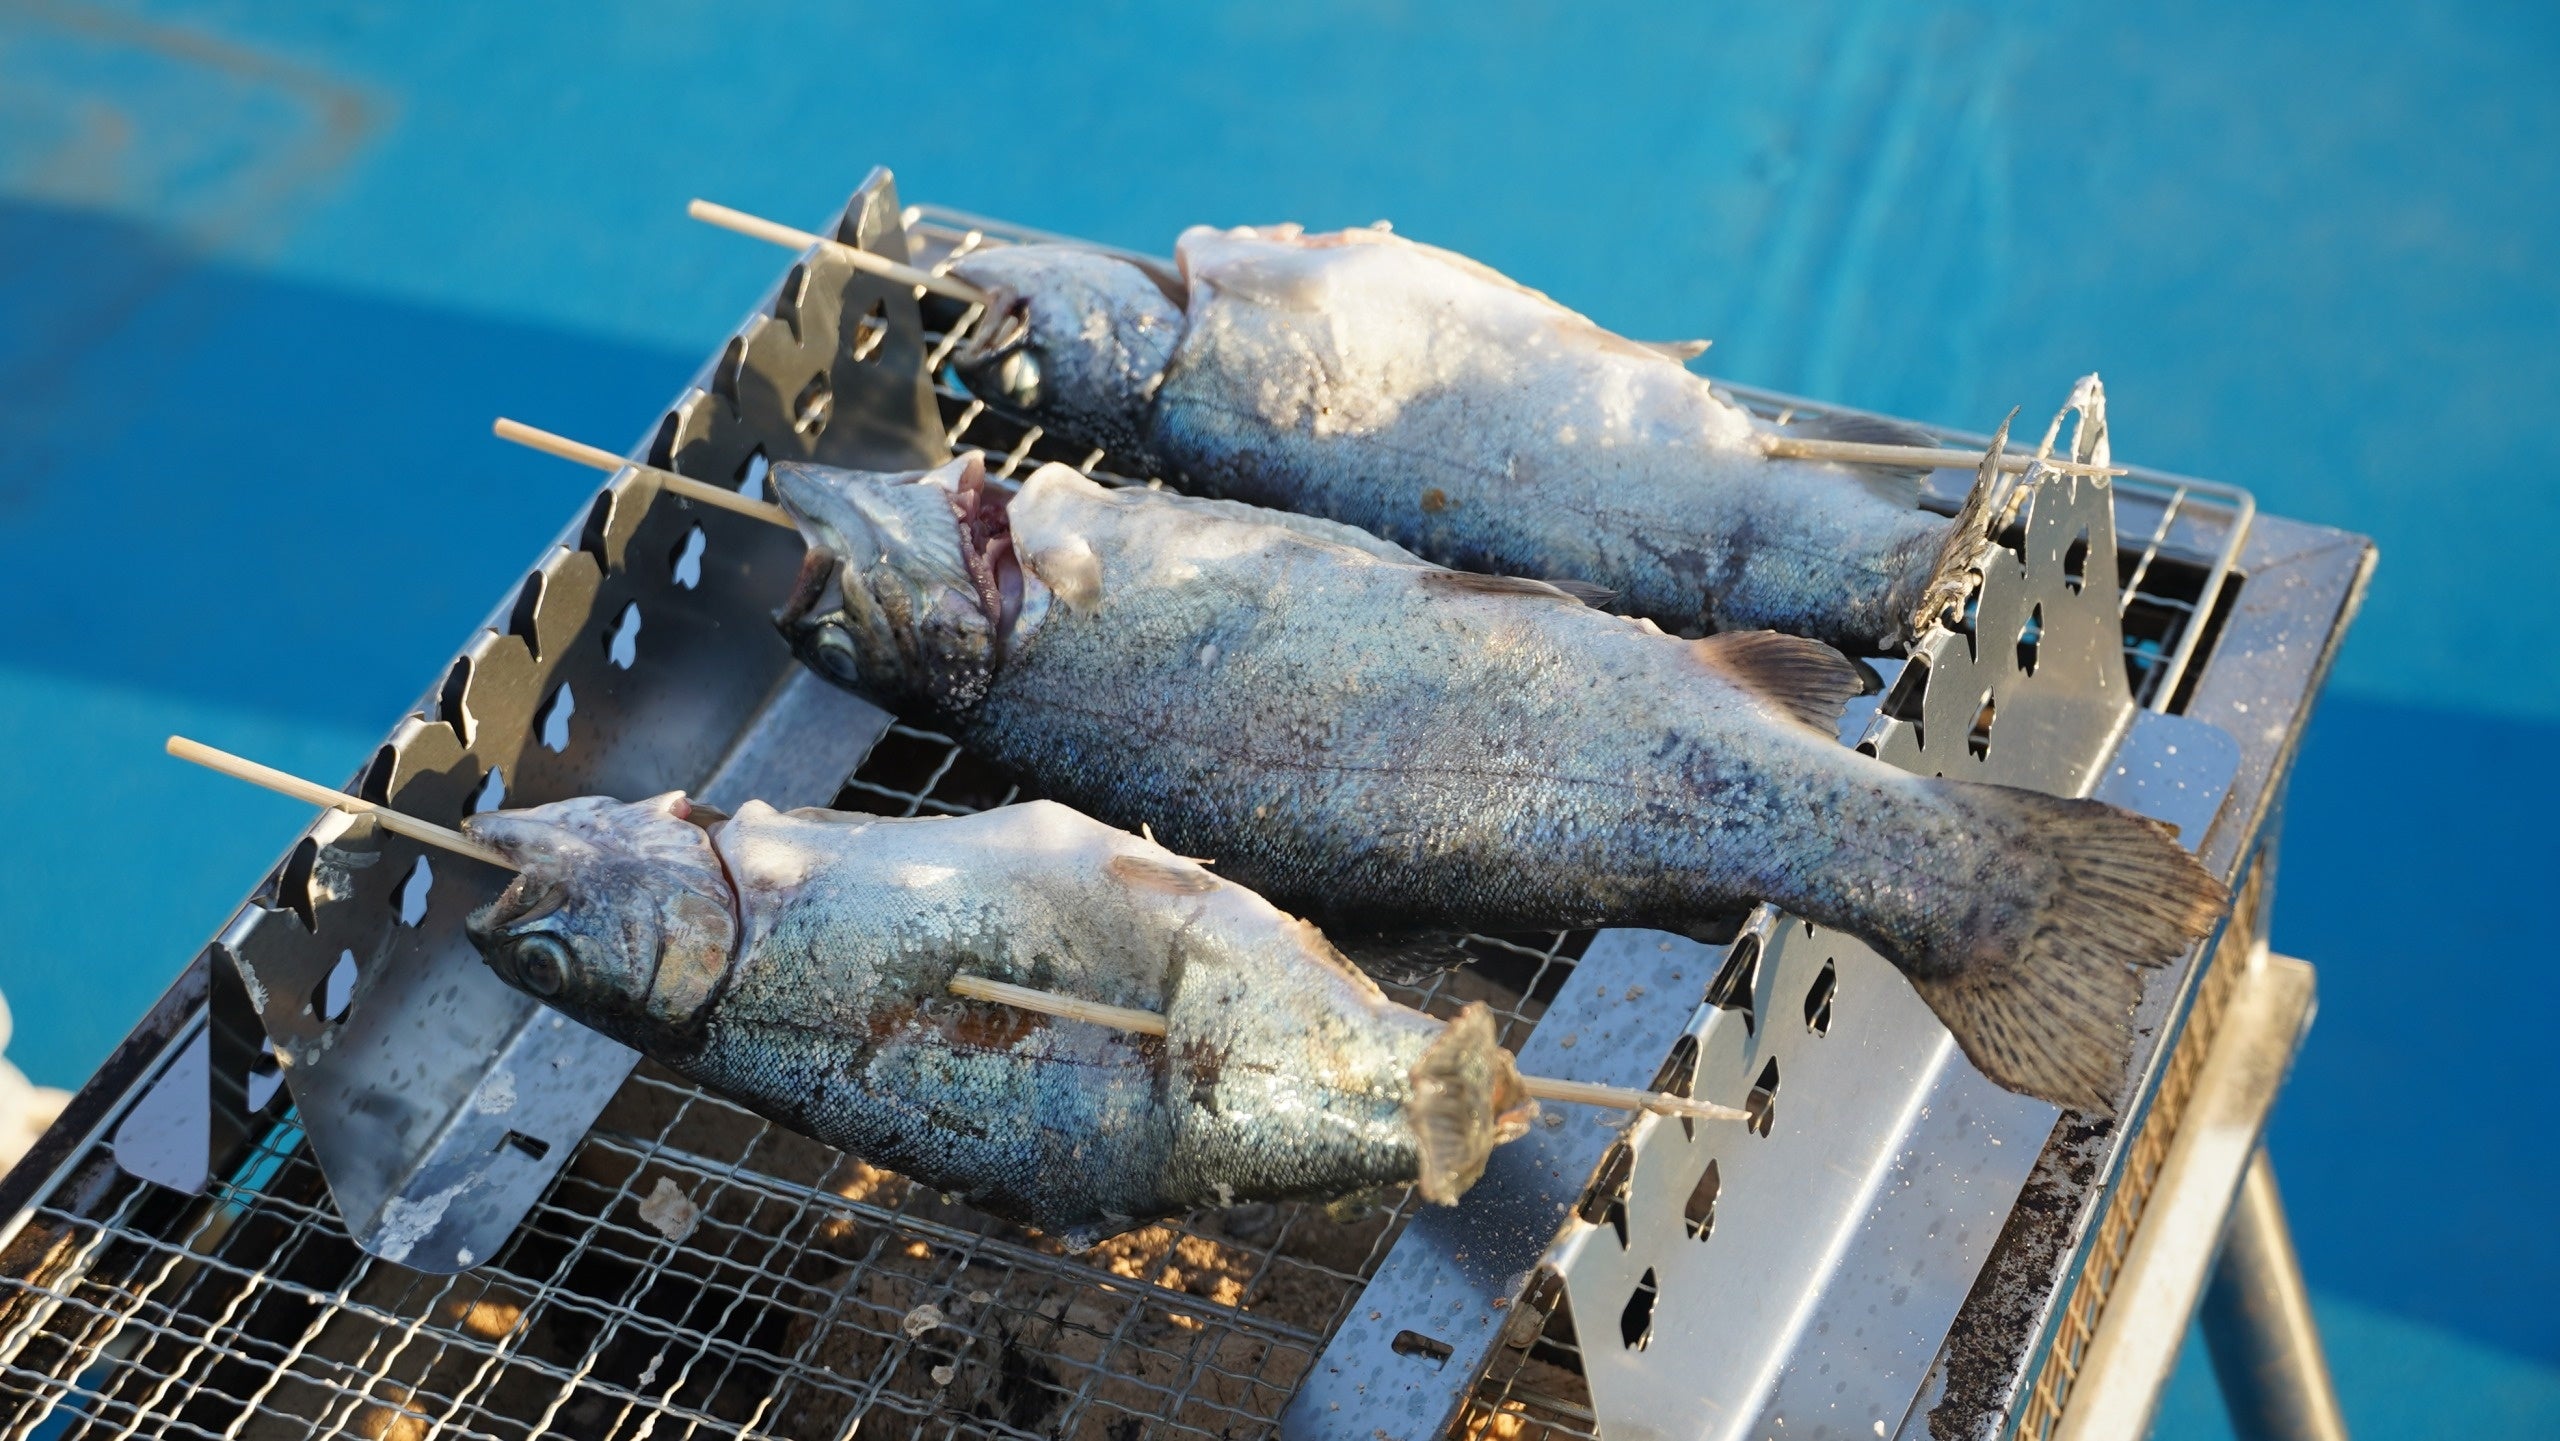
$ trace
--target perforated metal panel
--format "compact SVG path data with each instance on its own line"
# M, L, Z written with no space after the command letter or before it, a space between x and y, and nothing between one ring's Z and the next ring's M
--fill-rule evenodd
M1680 1348L1622 1346L1625 1308L1571 1303L1544 1234L1508 1240L1528 1256L1485 1341L1464 1355L1430 1329L1391 1325L1380 1273L1418 1231L1410 1197L1355 1214L1255 1206L1147 1228L1078 1257L795 1137L523 1005L480 973L452 924L494 879L440 870L415 927L394 908L415 853L365 827L323 821L0 1194L12 1219L0 1260L0 1435L387 1436L896 1435L1271 1436L1348 1334L1427 1377L1430 1406L1356 1417L1362 1434L1593 1435L1595 1344L1675 1368ZM509 802L682 787L906 814L973 810L1015 798L1011 783L949 745L798 678L762 620L798 561L791 537L660 496L642 473L624 472L467 649L468 671L438 681L360 784L430 818L452 820L497 767ZM2352 537L2250 518L2235 492L2136 473L2115 488L2128 698L2229 723L2231 704L2257 705L2207 857L2230 875L2262 834L2290 735L2362 570ZM805 257L638 453L692 475L753 487L757 451L891 465L978 446L1007 474L1053 458L1122 484L1109 455L1073 453L982 411L941 370L968 312L877 286L821 253ZM1663 1036L1614 1065L1674 1085L1693 1004L1625 1002L1630 966L1704 989L1730 956L1623 934L1478 938L1478 964L1403 997L1442 1014L1473 998L1495 1006L1507 1043L1577 1074L1568 1035L1608 1009ZM1970 1338L2003 1360L1964 1425L2002 1425L2027 1378L2117 1160L2112 1139L2076 1150L2032 1136L2040 1169L2076 1157L2088 1180L2044 1200L2074 1218L2046 1236L2003 1231L1988 1274L2011 1289L1972 1292L1921 1394L1943 1405ZM883 175L865 187L834 234L927 264L1020 231L896 209ZM1605 1231L1615 1184L1590 1187L1618 1132L1561 1107L1531 1201ZM127 1118L211 1092L212 1106L163 1113L213 1164L201 1195L141 1182L113 1160ZM403 1065L433 1062L404 1127L376 1132L346 1120L383 1087L349 1067L369 1047ZM1765 935L1760 1014L1805 1029L1804 960ZM422 1046L368 1042L366 1027L413 1026L421 995L490 988ZM294 1057L285 1094L247 1108L262 1033ZM639 1214L663 1180L701 1211L696 1229L670 1237ZM1688 1083L1722 1099L1736 1062L1702 1029ZM397 1249L400 1213L453 1185L451 1165L479 1179ZM1475 1263L1465 1211L1432 1211L1433 1254ZM327 973L350 951L363 978L343 1019L327 1020ZM1838 1024L1887 993L1889 978L1835 981ZM2171 1034L2193 978L2164 977L2152 1024ZM576 697L563 751L542 743L564 685ZM523 1111L475 1106L505 1069ZM1739 1224L1739 1166L1708 1228ZM1737 391L1767 415L1814 406ZM1776 1123L1808 1119L1782 1082ZM259 994L228 992L235 957Z

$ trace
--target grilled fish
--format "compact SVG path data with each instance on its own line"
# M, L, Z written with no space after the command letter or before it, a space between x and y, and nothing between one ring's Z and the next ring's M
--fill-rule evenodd
M1760 899L1863 938L1899 965L1980 1069L2000 1084L2082 1109L2105 1110L2122 1075L2140 966L2167 962L2214 925L2224 891L2159 825L2098 803L1908 774L1837 744L1833 726L1859 681L1852 664L1821 643L1759 631L1684 640L1586 606L1543 582L1446 571L1334 522L1158 491L1104 489L1063 466L1042 467L1012 496L988 484L976 453L926 473L884 475L777 464L769 475L812 549L779 622L799 656L833 680L897 712L939 726L1045 795L1217 863L1220 873L1313 920L1357 958L1447 932L1639 926L1694 933Z
M1767 628L1823 640L1857 654L1896 650L1947 588L1931 581L1970 560L1981 511L1956 524L1919 510L1917 475L1768 456L1772 430L1656 346L1630 341L1466 258L1373 229L1312 236L1284 227L1187 230L1177 243L1178 277L1095 251L1056 243L1005 247L965 255L953 272L991 292L990 312L952 357L964 384L988 405L1200 492L1349 522L1455 569L1587 584L1615 593L1619 607L1684 632ZM1925 432L1854 416L1790 426L1786 434L1927 445Z
M508 983L783 1125L1082 1248L1138 1222L1212 1204L1341 1196L1408 1182L1445 1204L1473 1183L1493 1146L1520 1134L1535 1111L1480 1005L1447 1024L1390 1001L1307 924L1156 845L1045 801L954 819L903 820L746 804L733 819L670 794L633 804L592 797L471 817L463 825L523 869L466 927L491 966ZM1161 1039L947 994L961 973L1163 1014L1169 1033Z

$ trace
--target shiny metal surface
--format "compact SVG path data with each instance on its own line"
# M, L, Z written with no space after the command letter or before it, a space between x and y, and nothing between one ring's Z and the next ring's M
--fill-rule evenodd
M1541 1213L1567 1217L1545 1261L1563 1280L1595 1420L1604 1435L1873 1435L1899 1427L2056 1117L2054 1109L1983 1082L1892 968L1862 945L1765 911L1737 947L1756 952L1747 1006L1697 1005L1685 1030L1698 1094L1740 1105L1774 1077L1770 1125L1746 1131L1640 1119L1615 1152L1595 1152L1599 1206L1565 1184L1534 1200L1506 1190L1464 1199L1450 1224L1409 1226L1363 1297L1366 1318L1344 1325L1287 1417L1292 1436L1430 1436L1447 1427L1460 1396L1438 1378L1489 1348L1494 1305L1527 1306L1533 1278L1518 1230ZM1967 631L1936 636L1917 671L1898 669L1856 740L1904 767L2101 797L2157 814L2199 845L2235 774L2236 746L2207 725L2137 710L2126 672L2117 590L2085 557L2115 554L2112 498L2104 485L2052 475L2028 479L2031 504L2015 550L1992 548ZM1614 971L1628 953L1604 932L1587 952L1568 993L1661 988ZM1556 1075L1601 1063L1631 1078L1667 1050L1657 1035L1631 1054L1543 1056ZM2102 410L2084 421L2076 458L2104 460ZM1420 1344L1436 1326L1462 1335L1453 1346ZM1486 1295L1485 1276L1508 1277L1509 1295ZM1489 1266L1488 1236L1507 1238Z
M2112 1288L2111 1303L2077 1366L2076 1383L2054 1435L2062 1441L2138 1441L2149 1433L2152 1414L2176 1358L2229 1222L2247 1214L2233 1209L2245 1175L2264 1163L2260 1144L2265 1118L2312 1017L2315 978L2306 962L2270 954L2260 944L2241 960L2243 968ZM2269 1354L2244 1363L2243 1380L2257 1376L2260 1359L2278 1368L2266 1381L2233 1394L2238 1416L2261 1398L2286 1411L2310 1401L2297 1383L2290 1396L2279 1396L2286 1381L2315 1375L2327 1393L2314 1333L2291 1328L2287 1322L2309 1323L2298 1274L2291 1277L2291 1298L2302 1308L2297 1318L2286 1311L2282 1258L2269 1252L2264 1229L2248 1230L2237 1263L2247 1278L2226 1297L2265 1302L2265 1329L2253 1336L2246 1322L2226 1329L2235 1362L2258 1340ZM2266 1215L2240 1224L2263 1227Z
M121 1071L47 1139L0 1232L0 1435L66 1423L65 1437L147 1431L204 1436L629 1434L840 1436L879 1427L1004 1437L1496 1435L1508 1440L1636 1434L1626 1384L1689 1374L1691 1432L1715 1350L1786 1358L1759 1380L1794 1430L1821 1417L1818 1367L1851 1365L1870 1397L1929 1378L1929 1406L1949 1401L1950 1362L1979 1340L1996 1418L2038 1369L2045 1324L2069 1294L2075 1229L2023 1240L1988 1197L2067 1159L2102 1177L2120 1137L2077 1151L2035 1124L1995 1149L1983 1116L1930 1103L1918 1118L1890 1104L1970 1076L1946 1048L1909 1051L1936 1079L1892 1073L1897 977L1763 915L1752 984L1698 1004L1726 950L1646 933L1471 939L1479 964L1398 996L1442 1014L1471 999L1496 1008L1505 1040L1549 1073L1748 1094L1750 1063L1784 1062L1766 1135L1686 1138L1655 1120L1623 1150L1619 1119L1560 1109L1457 1209L1256 1207L1153 1227L1076 1257L794 1137L644 1066L544 1160L529 1212L463 1275L419 1269L469 1238L422 1227L405 1265L385 1261L387 1205L350 1227L333 1204L348 1150L282 1108L201 1111L202 1129L172 1128L148 1085L207 1035L206 1086L247 1089L262 1031L227 965L207 966ZM929 731L888 722L789 672L657 671L661 607L689 615L695 596L666 594L692 522L750 577L788 583L789 536L739 534L648 494L627 471L545 567L588 565L561 590L579 605L502 605L490 632L569 636L540 650L521 710L434 749L444 687L401 734L420 754L383 778L455 813L508 725L532 732L557 664L578 699L568 755L521 745L511 798L666 785L771 797L860 761L836 803L895 814L960 813L1018 798L1016 787ZM2090 741L2070 776L2168 819L2230 875L2268 815L2289 745L2231 729L2292 723L2344 621L2326 565L2362 555L2353 537L2246 515L2231 491L2136 473L2113 487L2124 640L2111 654L2061 621L2038 666L2123 691L2113 748ZM819 391L794 367L825 321L824 265L798 270L640 453L706 478L739 477L757 414L809 421L818 444L983 448L1002 472L1054 458L1112 482L1146 482L990 415L938 374L972 311L884 298L877 369L836 367ZM1787 1258L1794 1298L1654 1286L1653 1336L1626 1347L1627 1291L1595 1297L1619 1230L1673 1262L1729 1253L1791 1203L1820 1212L1837 1254ZM323 928L384 920L406 855L350 826L311 851ZM421 1155L461 1154L486 1136L489 1058L544 1036L496 1030L429 1104ZM1924 1249L1953 1273L1984 1248L2008 1289L1929 1280L1874 1349L1831 1323ZM2021 688L1990 666L1965 674L2000 688L1989 755L2033 769L2043 737L2073 733L2065 698ZM219 1156L200 1198L134 1181L108 1158L119 1125L163 1154ZM910 210L902 256L927 265L1022 233ZM1725 1327L1688 1346L1663 1339L1722 1305L1786 1310L1787 1346ZM1973 716L1946 742L1869 711L1876 742L1963 767ZM1692 1240L1678 1169L1723 1144L1714 1219ZM2192 995L2193 966L2156 985L2145 1021L2167 1046ZM703 1211L680 1239L637 1212L662 1181ZM897 222L882 176L865 189L846 234L880 235ZM644 602L636 666L612 666L609 641L627 600ZM469 900L442 874L419 932L438 933ZM245 915L290 937L301 923L273 885ZM713 662L745 670L769 631L759 614ZM1980 1212L1999 1237L1930 1235L1923 1219ZM653 704L668 752L608 725ZM417 1170L370 1182L385 1200L432 1200ZM2089 1215L2104 1185L2050 1192L2061 1214ZM292 979L319 986L336 954L311 945ZM791 774L808 745L842 737L848 754ZM544 1099L564 1132L585 1098L566 1089ZM1833 965L1824 1035L1804 1002ZM659 685L734 685L719 698L659 696ZM2258 572L2272 536L2308 560ZM1588 1277L1568 1296L1558 1232ZM1929 1153L1919 1168L1898 1165L1894 1137ZM518 1203L491 1186L484 1219ZM315 1050L308 1021L278 1038ZM1792 403L1738 391L1766 415Z
M1899 1428L2059 1113L1983 1081L1889 963L1858 942L1770 915L1750 1010L1705 1007L1696 1028L1699 1079L1709 1098L1739 1104L1765 1087L1773 1092L1767 1126L1684 1131L1648 1118L1635 1128L1626 1228L1570 1227L1557 1246L1604 1435L1869 1437ZM2123 664L2117 590L2085 557L2115 553L2112 495L2102 482L2031 473L2018 548L1990 547L1966 627L1934 637L1898 675L1861 743L1906 769L2103 798L2141 810L2167 801L2194 845L2228 789L2234 755L2206 726L2137 710ZM2101 401L2078 424L2074 457L2105 463ZM1700 1232L1691 1200L1713 1186L1713 1227Z
M2348 1432L2324 1356L2308 1293L2294 1251L2272 1165L2262 1145L2251 1157L2225 1227L2222 1250L2205 1293L2201 1321L2235 1434L2253 1441L2346 1441Z
M1528 1297L1535 1275L1605 1157L1627 1139L1624 1113L1546 1102L1542 1122L1527 1136L1495 1152L1483 1178L1452 1208L1424 1208L1405 1228L1291 1402L1281 1426L1290 1437L1431 1437L1446 1431L1501 1345L1525 1350L1546 1318ZM1524 1072L1625 1086L1649 1085L1683 1034L1684 1023L1724 960L1724 949L1651 931L1618 930L1595 936L1549 1010L1518 1052Z
M310 1146L359 1245L425 1271L465 1269L503 1244L637 1060L630 1050L562 1020L490 976L461 932L461 919L503 879L342 816L326 816L224 932L216 949L245 985ZM887 719L806 679L766 622L799 563L797 538L728 514L661 497L643 471L618 474L380 750L357 787L408 812L448 823L479 804L691 788L718 805L758 796L782 806L826 802ZM755 454L896 466L940 458L921 375L922 335L912 296L818 253L797 266L670 411L642 455L692 476L735 484ZM189 1162L174 1148L213 1124L173 1117L223 1114L195 1081L232 1078L210 1053L205 1070L174 1070L122 1148L152 1180L201 1182L210 1148ZM878 175L845 212L844 232L866 244L904 250L890 182ZM355 976L342 1014L327 1010L331 972Z
M2061 1123L2047 1142L2015 1211L1901 1432L1903 1438L1975 1441L2011 1434L2042 1439L2058 1423L2073 1386L2076 1359L2104 1318L2114 1276L2177 1124L2174 1105L2155 1127L2150 1113L2184 1085L2178 1066L2182 1038L2198 1023L2214 1019L2222 960L2245 956L2263 935L2272 886L2283 779L2344 630L2354 616L2375 560L2371 541L2332 529L2260 514L2240 551L2207 664L2184 683L2184 717L2212 724L2236 745L2238 768L2231 795L2204 835L2201 856L2239 892L2232 919L2206 962L2171 968L2150 978L2136 1025L2160 1037L2141 1083L2142 1106L2124 1124L2102 1128ZM2179 555L2210 554L2216 548L2206 534L2181 547Z

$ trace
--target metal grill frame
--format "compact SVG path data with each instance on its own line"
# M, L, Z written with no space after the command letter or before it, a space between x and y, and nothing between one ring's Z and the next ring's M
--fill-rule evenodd
M75 1397L84 1408L63 1434L102 1434L124 1420L181 1434L533 1435L588 1403L604 1406L593 1434L786 1434L803 1396L846 1392L805 1365L723 1335L722 1327L772 1304L687 1269L718 1260L705 1246L671 1244L625 1214L643 1176L687 1175L727 1257L753 1235L806 1260L813 1228L836 1222L873 1227L866 1263L832 1283L832 1325L888 1346L850 1395L940 1434L1257 1434L1286 1400L1264 1361L1249 1375L1216 1363L1236 1337L1314 1354L1411 1211L1408 1197L1351 1222L1308 1208L1277 1208L1258 1244L1205 1217L1155 1229L1132 1257L1079 1261L895 1183L895 1204L848 1198L753 1155L788 1135L647 1069L631 1079L505 1251L465 1277L425 1277L364 1257L346 1239L291 1116L252 1117L260 1133L203 1198L181 1199L121 1175L107 1141L129 1108L217 1021L219 978L201 955L0 1190L0 1435L25 1435ZM2255 523L2245 492L2140 471L2119 484L2124 503L2155 495L2159 511L2126 561L2138 586L2166 561L2198 586L2143 595L2178 619L2139 675L2151 707L2246 713L2252 699L2280 718L2243 737L2246 816L2225 816L2214 851L2249 855L2270 832L2277 781L2370 561L2357 538L2289 522ZM1043 1288L1024 1305L982 1286L990 1301L960 1347L988 1347L1006 1324L1030 1323L1050 1300L1104 1298L1120 1308L1075 1387L1036 1433L970 1410L1003 1385L1001 1365L958 1399L918 1400L908 1362L936 1336L840 1318L868 1277L904 1276L881 1256L919 1244L955 1278L982 1261ZM1990 1434L2037 1379L2050 1316L2090 1291L2078 1281L2113 1192L2103 1180L2072 1191L2079 1223L2054 1236L2004 1238L2007 1289L1978 1287L1929 1399L1975 1404L1949 1377L1996 1353L2008 1385L1939 1434ZM1572 1321L1561 1312L1480 1379L1463 1425L1471 1435L1590 1435L1588 1398L1574 1394ZM1477 943L1523 985L1507 995L1461 972L1405 998L1444 1012L1466 993L1504 1001L1504 1042L1517 1046L1573 963L1575 937L1534 946L1499 937ZM1108 481L1104 455L1052 456L1040 435L1011 430L940 379L959 327L946 325L929 355L950 445L983 444L1004 474L1055 457ZM1295 1265L1343 1290L1322 1326L1279 1327L1254 1314L1251 1287ZM1161 1264L1188 1245L1220 1248L1250 1262L1241 1305L1221 1305L1162 1284ZM548 1245L562 1249L495 1338L473 1334L494 1312L436 1308L510 1278L509 1262ZM284 1407L315 1386L339 1327L373 1330L318 1417ZM610 1375L625 1331L689 1353L635 1386ZM534 1337L549 1310L603 1315L591 1344L545 1360ZM950 760L916 784L852 779L873 804L935 811ZM400 1380L407 1358L476 1356L477 1368L449 1397ZM619 1302L595 1302L568 1281L585 1256L636 1267ZM653 1319L640 1304L671 1277L724 1302L717 1312ZM736 1157L672 1146L688 1116L725 1114ZM624 1169L592 1213L562 1209L588 1161ZM1361 1252L1348 1268L1295 1260L1288 1248L1320 1233ZM962 241L979 222L911 209L903 216L928 252L937 228ZM618 1131L611 1117L648 1098L675 1106L663 1125ZM522 1413L499 1394L528 1375L554 1383L542 1405ZM2123 1146L2071 1147L2048 1148L2114 1176ZM1827 408L1737 387L1735 396L1766 414ZM744 1414L722 1414L723 1393L773 1376ZM409 1278L393 1301L369 1299L367 1280L393 1271ZM295 1280L294 1266L344 1261L332 1284ZM793 1221L769 1237L750 1222L768 1204ZM1173 1384L1148 1383L1148 1362L1173 1357L1181 1366ZM264 1375L240 1391L223 1384L222 1361ZM270 1332L271 1308L293 1306L311 1318ZM1109 1399L1127 1385L1160 1402L1150 1410ZM769 1287L790 1279L762 1263L742 1273ZM1073 1359L1064 1342L1033 1355L1043 1366ZM2186 1012L2184 989L2170 1001L2165 1035ZM1215 1400L1230 1383L1247 1388L1242 1407ZM1157 1343L1169 1329L1190 1337L1178 1351ZM2199 642L2218 627L2223 645L2202 655ZM748 1206L747 1219L721 1221L723 1206ZM834 1332L810 1332L803 1356ZM1224 1413L1216 1428L1183 1421Z

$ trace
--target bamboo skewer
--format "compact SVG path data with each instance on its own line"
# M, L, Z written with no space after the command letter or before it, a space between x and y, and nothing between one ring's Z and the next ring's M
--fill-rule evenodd
M1592 1083L1523 1075L1520 1079L1528 1093L1537 1099L1584 1104L1619 1110L1640 1110L1692 1119L1750 1121L1751 1113L1743 1109L1664 1093Z
M920 287L966 303L984 305L989 297L985 291L964 281L890 260L838 240L790 227L702 199L690 201L687 213L694 219L794 251L826 246L857 268L886 279Z
M964 998L999 1003L1066 1019L1086 1021L1159 1038L1169 1033L1166 1019L1158 1013L1091 1002L974 976L954 976L948 990ZM1669 1094L1601 1084L1522 1075L1522 1084L1530 1095L1539 1099L1713 1120L1749 1120L1747 1111Z
M642 465L604 450L500 416L493 422L492 433L501 439L608 473L631 467L651 475L662 489L698 502L791 529L797 528L782 507L753 499L724 488L657 467Z
M385 830L511 871L518 867L494 850L453 829L425 821L174 734L165 743L167 754L314 805L374 818Z
M873 274L925 288L963 302L985 305L988 293L962 280L891 261L849 244L697 198L687 208L692 218L788 249L803 250L822 245L833 247L853 264ZM1764 453L1772 458L1828 461L1845 464L1933 470L1975 469L1981 462L1980 454L1958 449L1777 436L1764 441ZM2066 473L2110 476L2126 474L2126 469L2047 458L2042 459L2047 469ZM1638 342L1682 361L1706 351L1707 342ZM2039 457L2020 454L2001 458L2002 471L2025 472Z
M174 734L164 744L169 755L319 807L372 817L384 829L512 872L519 867L499 853L461 833ZM949 984L952 994L1158 1037L1168 1034L1166 1018L1153 1012L1092 1002L979 977L957 976ZM1708 1119L1748 1120L1748 1112L1688 1098L1584 1082L1524 1076L1521 1081L1530 1095L1540 1099Z
M964 998L1004 1004L1065 1019L1085 1021L1139 1034L1163 1037L1169 1030L1164 1016L1146 1010L1107 1005L979 977L961 975L949 982L949 991Z
M1764 453L1772 458L1832 461L1838 463L1932 470L1963 470L1980 468L1984 460L1984 453L1943 447L1898 445L1782 436L1769 437L1764 443ZM2071 474L2117 476L2129 473L2123 468L2046 458L2040 459L2045 469ZM2020 473L2039 463L2039 456L2025 453L2001 455L1996 462L2000 471Z

